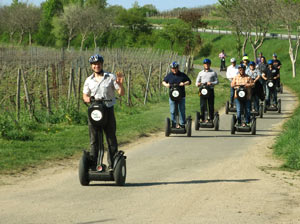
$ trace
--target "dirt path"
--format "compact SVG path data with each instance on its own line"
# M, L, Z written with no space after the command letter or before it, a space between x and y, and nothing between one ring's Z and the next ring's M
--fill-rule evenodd
M133 145L126 146L128 175L126 187L115 187L113 183L107 182L92 182L90 187L80 187L77 172L77 160L68 161L69 167L62 164L52 168L42 170L33 175L7 179L1 178L2 184L0 188L0 211L1 223L229 223L281 223L300 223L300 172L291 172L279 171L280 161L273 159L270 147L278 134L285 119L290 116L295 106L296 97L289 92L279 96L282 100L283 107L281 115L271 112L266 114L263 119L257 119L257 136L252 136L247 133L234 135L230 135L230 115L221 114L221 124L219 132L209 130L193 131L191 138L179 136L164 137L164 133L159 133L152 137L143 139L139 142Z

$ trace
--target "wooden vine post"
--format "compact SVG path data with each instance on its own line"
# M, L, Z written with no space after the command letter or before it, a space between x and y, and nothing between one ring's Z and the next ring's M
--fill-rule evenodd
M150 80L152 72L152 63L150 66L148 78L146 88L144 102L144 106L146 104L147 100L148 93L150 84Z
M77 105L77 110L79 113L80 106L81 96L80 98L81 92L81 84L82 72L81 67L79 67L78 74L78 86L77 84L78 88L78 92Z
M48 71L49 70L45 69L45 78L46 94L46 106L48 114L52 113L51 112L50 99L49 81L48 75L49 77Z
M28 107L29 115L30 115L30 119L34 118L33 117L33 112L31 102L29 95L28 89L27 87L27 83L25 77L23 73L21 73L24 86L24 90L27 103Z
M21 69L18 69L17 82L17 87L16 102L16 117L18 121L20 117L20 96L21 80Z

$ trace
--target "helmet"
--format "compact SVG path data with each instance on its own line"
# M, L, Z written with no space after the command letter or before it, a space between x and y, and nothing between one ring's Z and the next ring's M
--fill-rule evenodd
M101 55L97 54L94 55L89 58L89 63L91 64L99 62L103 63L104 61L103 57Z
M269 60L268 60L267 64L270 65L274 64L273 63L273 60L271 59Z
M203 64L211 64L211 60L209 59L204 59L203 62Z
M248 56L243 56L242 60L245 61L243 60L248 60L249 59Z
M277 54L275 53L274 52L273 57L277 57Z
M235 58L231 58L230 61L231 63L236 62L236 59Z
M243 56L248 56L247 53L244 53Z
M238 69L241 68L245 70L246 68L247 67L243 64L239 64Z
M171 68L178 68L179 66L179 64L175 61L173 61L170 65Z
M251 65L255 66L256 65L254 61L250 61L249 63L249 67Z

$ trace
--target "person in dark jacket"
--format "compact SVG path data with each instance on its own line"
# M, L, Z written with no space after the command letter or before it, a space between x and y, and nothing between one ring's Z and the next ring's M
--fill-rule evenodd
M177 84L178 85L183 97L179 100L178 104L179 118L179 124L176 124L175 110L176 102L169 98L170 112L171 116L172 128L182 128L184 127L186 122L185 107L185 95L186 97L185 90L185 86L191 84L191 81L187 75L179 70L179 64L175 61L170 64L171 70L171 72L166 75L162 83L165 87L170 88L173 84Z

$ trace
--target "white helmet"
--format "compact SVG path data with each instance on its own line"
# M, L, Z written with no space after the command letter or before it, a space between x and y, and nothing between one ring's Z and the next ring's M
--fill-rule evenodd
M231 58L230 61L231 63L236 62L236 59L235 58Z

